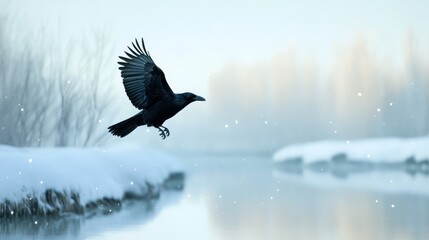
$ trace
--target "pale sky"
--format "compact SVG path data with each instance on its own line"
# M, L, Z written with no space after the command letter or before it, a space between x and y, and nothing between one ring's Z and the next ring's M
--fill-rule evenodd
M145 37L147 47L155 61L165 72L172 88L177 92L192 91L206 94L209 75L228 63L241 63L250 64L269 61L275 54L287 51L290 46L298 49L298 53L315 59L321 66L330 64L332 58L341 48L349 45L357 37L365 38L372 49L376 50L382 57L394 58L402 54L404 42L410 31L425 51L429 49L429 29L426 25L429 21L429 1L384 0L380 1L365 0L359 1L228 1L224 0L212 1L146 1L132 0L116 1L96 0L92 1L80 0L67 1L45 0L0 0L1 6L12 16L22 20L21 27L37 29L41 26L62 36L62 40L88 38L91 29L108 29L113 44L112 63L116 65L117 57L135 37Z
M338 72L339 55L352 48L357 39L367 44L371 58L376 58L378 68L388 69L395 64L404 65L406 60L405 51L407 40L412 35L419 54L429 60L429 29L426 25L429 21L429 1L382 0L378 1L367 0L353 1L336 0L332 1L230 1L224 0L210 1L152 1L130 0L117 1L103 0L75 0L71 1L45 0L0 0L0 13L9 16L18 39L27 37L28 30L33 31L35 37L40 36L54 42L53 46L67 46L67 42L92 42L91 30L108 32L111 54L105 57L113 73L109 83L113 83L110 92L118 97L114 100L120 105L120 114L106 120L106 124L123 119L136 112L125 95L117 63L119 57L134 38L144 37L148 49L157 65L163 70L172 89L177 93L189 91L207 98L207 104L194 104L167 124L179 124L183 129L182 122L208 110L211 103L208 82L228 64L245 64L247 69L262 64L268 65L280 54L288 56L295 54L297 58L308 60L321 70L316 79L330 79L332 72ZM143 129L126 139L141 142ZM181 143L178 139L170 144ZM220 116L225 118L226 124L229 116Z

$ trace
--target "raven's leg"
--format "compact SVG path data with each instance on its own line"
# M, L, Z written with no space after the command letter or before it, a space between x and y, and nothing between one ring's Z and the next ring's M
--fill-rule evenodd
M163 126L159 126L164 128L164 131L166 135L167 136L171 135L170 134L169 130L167 130L169 129Z
M163 140L164 139L166 138L166 134L164 133L164 129L163 131L160 127L156 127L159 131L160 133L159 134Z

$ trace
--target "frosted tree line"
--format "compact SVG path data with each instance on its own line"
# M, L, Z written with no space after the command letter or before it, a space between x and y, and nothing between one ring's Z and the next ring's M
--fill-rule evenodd
M1 15L0 28L0 144L6 144L16 146L91 146L103 144L107 136L103 118L109 114L107 107L112 98L108 93L108 79L111 75L105 70L106 61L105 57L109 50L106 46L107 35L94 32L90 43L76 43L71 41L65 41L46 39L42 27L34 32L19 33L14 30L14 23L7 17Z
M210 77L210 97L212 110L211 118L220 126L226 123L240 122L239 126L231 128L224 134L231 134L231 138L236 140L245 137L249 139L264 139L254 145L282 145L286 143L327 139L352 139L382 137L406 137L425 136L429 134L429 61L419 47L419 43L410 35L404 38L404 45L397 59L381 58L376 50L362 38L358 38L338 53L326 71L311 56L298 54L296 49L290 49L273 57L271 61L251 65L229 64Z

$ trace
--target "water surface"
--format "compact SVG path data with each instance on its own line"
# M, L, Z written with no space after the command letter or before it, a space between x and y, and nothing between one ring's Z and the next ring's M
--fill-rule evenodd
M310 240L319 239L360 239L373 240L386 239L429 239L429 191L429 178L424 175L413 176L405 172L391 171L380 171L339 176L300 169L286 169L272 165L269 157L262 156L230 155L228 156L182 156L188 168L184 191L175 191L163 192L160 199L151 203L135 202L129 204L120 211L106 216L96 216L88 219L74 218L61 220L56 228L36 228L30 223L8 225L2 224L3 236L18 239L23 236L40 238L79 239L199 239L306 239Z
M375 239L429 239L429 179L425 176L412 176L404 172L391 172L387 171L364 173L339 178L328 174L313 173L308 170L300 171L287 171L274 167L268 157L236 155L234 156L204 156L184 157L188 166L188 173L185 189L180 198L176 203L163 208L151 221L124 229L107 231L90 239L123 239L130 238L153 239L328 239ZM403 186L407 184L421 186L418 190L407 191ZM427 189L421 189L422 183L426 183Z

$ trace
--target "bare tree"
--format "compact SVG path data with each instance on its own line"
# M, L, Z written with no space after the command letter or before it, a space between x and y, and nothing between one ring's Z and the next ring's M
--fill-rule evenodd
M29 33L24 37L14 32L8 21L3 21L4 16L0 16L0 69L0 144L7 144L17 146L91 146L103 144L108 136L104 126L100 124L105 116L109 114L108 107L111 96L105 91L111 72L105 73L107 50L106 46L107 38L106 34L94 33L93 38L93 43L85 43L78 47L70 43L66 46L56 46L42 37L35 41L33 36Z

